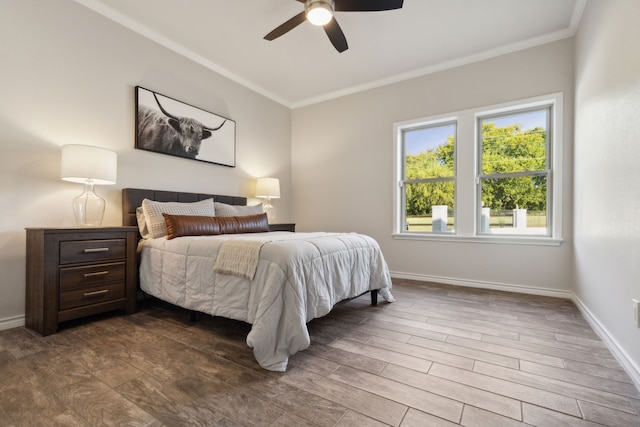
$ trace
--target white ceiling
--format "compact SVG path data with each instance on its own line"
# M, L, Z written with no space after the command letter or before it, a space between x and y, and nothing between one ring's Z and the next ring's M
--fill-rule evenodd
M349 49L341 54L336 51L322 29L306 22L274 41L263 40L264 35L304 9L304 5L294 0L74 0L79 3L193 60L282 104L293 108L393 82L429 73L572 36L579 22L586 0L405 0L403 9L381 12L337 12L335 16L349 42Z

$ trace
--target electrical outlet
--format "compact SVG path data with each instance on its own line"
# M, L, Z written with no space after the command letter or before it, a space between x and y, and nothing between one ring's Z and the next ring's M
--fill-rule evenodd
M635 322L637 327L640 328L640 301L636 299L632 299L633 306L634 310Z

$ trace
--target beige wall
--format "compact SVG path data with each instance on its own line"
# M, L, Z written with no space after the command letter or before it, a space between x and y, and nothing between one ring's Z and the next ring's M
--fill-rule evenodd
M120 189L126 187L151 188L252 196L255 177L271 175L280 178L283 197L275 201L280 221L290 221L290 110L235 83L71 1L11 0L0 3L0 149L0 324L11 326L23 321L25 292L25 227L74 225L70 200L81 192L83 186L60 181L60 145L75 143L102 146L118 153L118 180L116 185L95 188L108 202L104 225L121 225ZM134 88L137 84L235 120L237 125L237 168L232 168L188 160L134 149Z
M574 232L575 236L576 295L598 321L600 326L630 361L631 369L636 371L636 383L640 385L640 329L635 326L631 299L640 299L640 51L640 1L591 1L585 11L576 39L575 204Z
M571 236L571 168L573 105L573 38L557 42L325 102L293 110L292 152L293 212L300 230L325 230L356 231L371 235L379 241L394 275L442 282L524 290L568 297L571 284L572 247ZM393 123L407 120L548 94L564 92L564 206L563 217L565 242L559 246L503 245L492 244L397 240L392 238L393 192ZM457 144L476 144L473 140L459 140Z

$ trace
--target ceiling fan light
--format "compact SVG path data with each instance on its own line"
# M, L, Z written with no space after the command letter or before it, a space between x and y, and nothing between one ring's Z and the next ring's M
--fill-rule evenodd
M326 24L332 19L333 15L333 1L329 2L324 0L312 0L307 2L305 6L306 10L306 16L310 23L314 24L312 25L322 26Z

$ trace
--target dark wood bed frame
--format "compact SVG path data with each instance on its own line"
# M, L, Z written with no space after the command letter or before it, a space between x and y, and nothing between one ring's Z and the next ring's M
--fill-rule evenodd
M211 198L215 201L232 205L246 205L247 201L246 197L184 192L155 190L131 188L126 188L122 190L122 223L126 226L137 226L136 209L142 205L142 200L147 199L162 202L180 202L184 203L195 202ZM378 290L371 290L371 305L376 306L377 304Z

